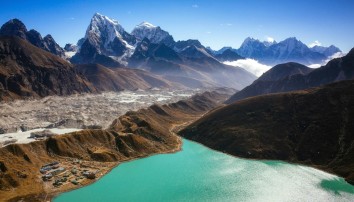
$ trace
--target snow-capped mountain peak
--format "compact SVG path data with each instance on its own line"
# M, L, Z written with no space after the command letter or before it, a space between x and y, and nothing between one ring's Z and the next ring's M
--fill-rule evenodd
M105 46L111 42L117 37L122 38L121 34L124 30L120 24L116 20L108 18L107 16L104 16L98 13L94 13L96 14L92 17L91 22L86 32L85 38L90 40L91 43L96 44L100 39L104 39L104 42L103 40Z
M102 53L106 55L119 56L123 55L127 51L125 50L130 50L134 49L133 45L135 41L134 37L127 33L117 20L112 19L106 16L102 15L98 13L95 13L92 18L90 24L87 29L85 36L85 39L89 40L90 44L91 44L97 49L99 53Z
M174 44L175 43L172 36L166 31L162 30L159 26L156 26L148 22L142 22L134 28L131 34L135 36L138 41L142 41L145 38L149 39L150 42L160 44L158 43L163 43L168 46L172 47Z
M238 54L239 54L244 57L250 58L255 55L262 55L266 48L267 48L260 40L249 37L247 38L246 38L238 50Z

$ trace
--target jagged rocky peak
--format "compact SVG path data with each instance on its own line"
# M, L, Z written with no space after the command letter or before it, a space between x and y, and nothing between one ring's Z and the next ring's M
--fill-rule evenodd
M259 46L266 47L264 43L263 43L259 40L251 37L247 37L241 45L240 48L241 49L245 47L248 47L256 45Z
M328 47L320 46L317 45L310 48L313 51L323 54L328 57L332 56L336 53L341 53L342 51L337 47L333 45L332 45Z
M120 56L124 54L128 49L133 49L133 44L135 44L135 38L128 34L120 24L117 20L111 19L109 17L102 15L98 13L95 13L91 20L90 24L87 29L85 36L85 40L89 40L90 44L94 46L100 54L108 55L113 56Z
M192 47L190 46L195 46L197 48L201 48L206 50L205 48L198 40L194 39L189 39L187 40L181 41L177 41L174 47L174 50L178 52L180 52L187 48Z
M45 47L43 39L40 33L37 31L33 29L32 29L26 33L26 37L28 41L34 45L43 49L46 50Z
M290 37L286 39L278 43L278 44L282 44L287 46L291 49L297 47L305 48L308 49L308 46L299 40L295 37Z
M7 36L17 36L21 38L26 39L27 28L26 27L23 22L18 19L12 19L10 20L4 24L2 26L0 30L0 35Z
M85 38L90 38L92 34L93 35L99 37L103 35L108 35L107 41L113 41L114 38L121 35L124 31L123 27L121 26L117 20L111 19L106 16L102 15L98 13L95 13L91 20L90 24L86 32L86 34ZM104 33L104 31L109 31L111 32Z
M46 37L42 38L41 34L37 31L33 29L32 29L28 32L27 29L23 22L17 19L12 19L7 22L1 27L0 31L0 35L5 36L15 36L19 37L28 41L32 44L42 49L52 53L61 57L64 57L64 51L55 41L52 36L48 35Z
M143 40L145 38L149 39L151 43L155 43L158 44L163 43L169 47L173 47L175 43L175 42L172 36L166 31L162 29L158 26L156 26L148 22L142 22L134 28L131 34L134 35L137 39L139 41Z
M53 37L49 34L47 35L43 38L43 42L44 41L46 48L46 50L52 53L61 57L64 57L65 56L64 51L55 41Z
M238 50L238 52L241 56L249 58L255 58L262 55L265 51L267 47L263 44L260 40L249 37L247 38L246 38Z
M310 50L307 45L306 45L299 40L295 37L291 37L282 41L277 44L280 47L276 47L281 53L285 54L285 52L289 53L293 51L302 52L300 53L309 52Z
M295 44L299 43L304 44L302 42L295 37L291 37L287 38L284 40L278 43L291 44ZM304 45L306 46L305 43Z

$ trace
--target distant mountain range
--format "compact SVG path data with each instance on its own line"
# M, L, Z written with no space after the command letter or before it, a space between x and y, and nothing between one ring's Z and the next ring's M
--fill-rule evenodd
M157 44L164 44L178 53L182 52L184 48L193 45L207 53L221 62L241 59L246 58L250 58L255 59L264 64L273 65L289 62L295 62L307 65L324 63L328 58L336 53L342 50L332 45L328 47L316 46L311 48L304 44L299 40L294 37L288 38L281 42L271 41L273 42L264 41L262 42L256 39L250 38L246 38L238 50L230 47L225 47L217 51L205 47L197 40L175 41L171 35L160 27L147 22L144 22L136 26L130 34L130 35L120 26L118 22L100 14L96 13L93 17L86 33L85 39L89 39L95 47L99 50L98 53L108 56L114 56L117 61L126 65L126 61L132 54L132 50L136 47L137 43L146 38L152 43ZM111 37L111 41L114 42L113 35L117 38L116 42L122 45L121 47L112 52L110 46L111 42L103 42L107 47L98 47L97 42L100 37L104 39ZM197 54L199 51L189 51L188 54ZM119 47L116 43L115 47Z
M326 65L316 69L312 69L297 63L286 63L275 66L265 73L250 85L238 92L229 99L226 103L231 103L243 99L254 96L272 93L286 92L295 90L299 90L323 85L338 81L354 79L354 49L352 49L346 56L329 61Z
M84 38L78 42L77 53L72 57L70 61L75 64L97 63L111 68L124 67L137 68L149 71L153 73L161 76L170 81L177 82L189 87L204 86L225 86L240 89L251 83L257 77L241 68L224 65L197 40L174 41L173 37L166 31L147 22L144 22L135 27L129 35L118 22L100 14L96 13L92 18L87 30ZM224 57L233 57L233 55ZM68 48L72 47L69 44Z
M290 37L278 43L276 41L270 42L266 41L262 42L259 40L251 38L246 38L242 44L239 49L234 49L230 47L224 47L218 51L214 51L210 49L214 54L218 54L222 53L226 50L230 50L238 54L243 57L257 60L261 63L272 66L283 63L291 62L295 62L300 63L306 65L317 64L321 64L325 62L328 58L338 52L342 52L340 49L332 45L328 47L319 46L309 47L294 37Z

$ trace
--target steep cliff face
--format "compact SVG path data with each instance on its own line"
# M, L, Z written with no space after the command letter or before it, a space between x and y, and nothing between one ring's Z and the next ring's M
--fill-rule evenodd
M173 152L180 149L180 138L173 132L178 130L182 125L191 121L195 120L203 114L217 106L227 98L226 91L218 91L221 93L215 92L209 92L194 96L189 99L166 105L154 105L148 108L133 112L129 112L115 120L107 130L85 130L64 135L54 137L44 140L21 145L9 145L0 149L0 194L3 200L8 200L12 198L15 201L25 198L31 201L41 201L46 194L50 197L54 192L59 190L51 190L47 193L40 177L39 169L45 164L52 161L64 162L69 158L79 159L91 162L111 162L110 166L115 165L120 162L153 154L160 153Z
M214 149L245 158L270 159L278 159L312 166L335 173L346 178L348 182L354 183L354 105L354 80L331 84L323 87L285 93L260 96L242 100L213 111L203 117L180 132L181 135L189 139L194 140Z
M49 95L67 95L76 93L93 92L98 92L87 80L83 75L77 73L71 64L61 58L34 46L28 42L17 37L0 37L0 100L9 100L24 97L41 97Z

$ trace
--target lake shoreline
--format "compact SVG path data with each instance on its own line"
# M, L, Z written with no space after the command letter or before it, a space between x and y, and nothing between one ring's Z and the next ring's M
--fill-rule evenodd
M179 152L182 150L182 146L183 142L181 137L178 136L180 140L180 142L177 148L170 151L165 152L161 152L147 155L143 156L133 157L135 158L130 159L115 163L115 165L109 168L105 173L89 183L85 184L81 186L70 189L64 191L60 191L56 192L50 194L48 198L52 201L61 194L69 192L75 190L91 185L95 183L103 177L108 174L114 169L121 165L121 164L130 162L132 161L150 157L153 156L163 154L170 154Z
M55 197L54 202L71 201L86 201L90 199L94 201L101 200L139 201L144 200L167 201L171 199L203 201L207 200L212 201L237 200L250 201L262 198L267 201L272 198L276 201L288 201L292 199L320 201L324 199L347 201L354 199L354 187L350 186L340 177L308 166L296 165L281 161L275 161L265 162L257 160L240 158L214 150L196 142L184 138L181 152L173 153L165 153L161 155L153 155L148 158L143 158L132 161L126 162L110 172L107 177L98 182L93 186L87 186L80 190ZM278 195L278 189L282 190L282 195ZM143 193L134 194L138 190ZM267 184L272 184L272 186L263 186ZM302 193L293 195L295 192Z

